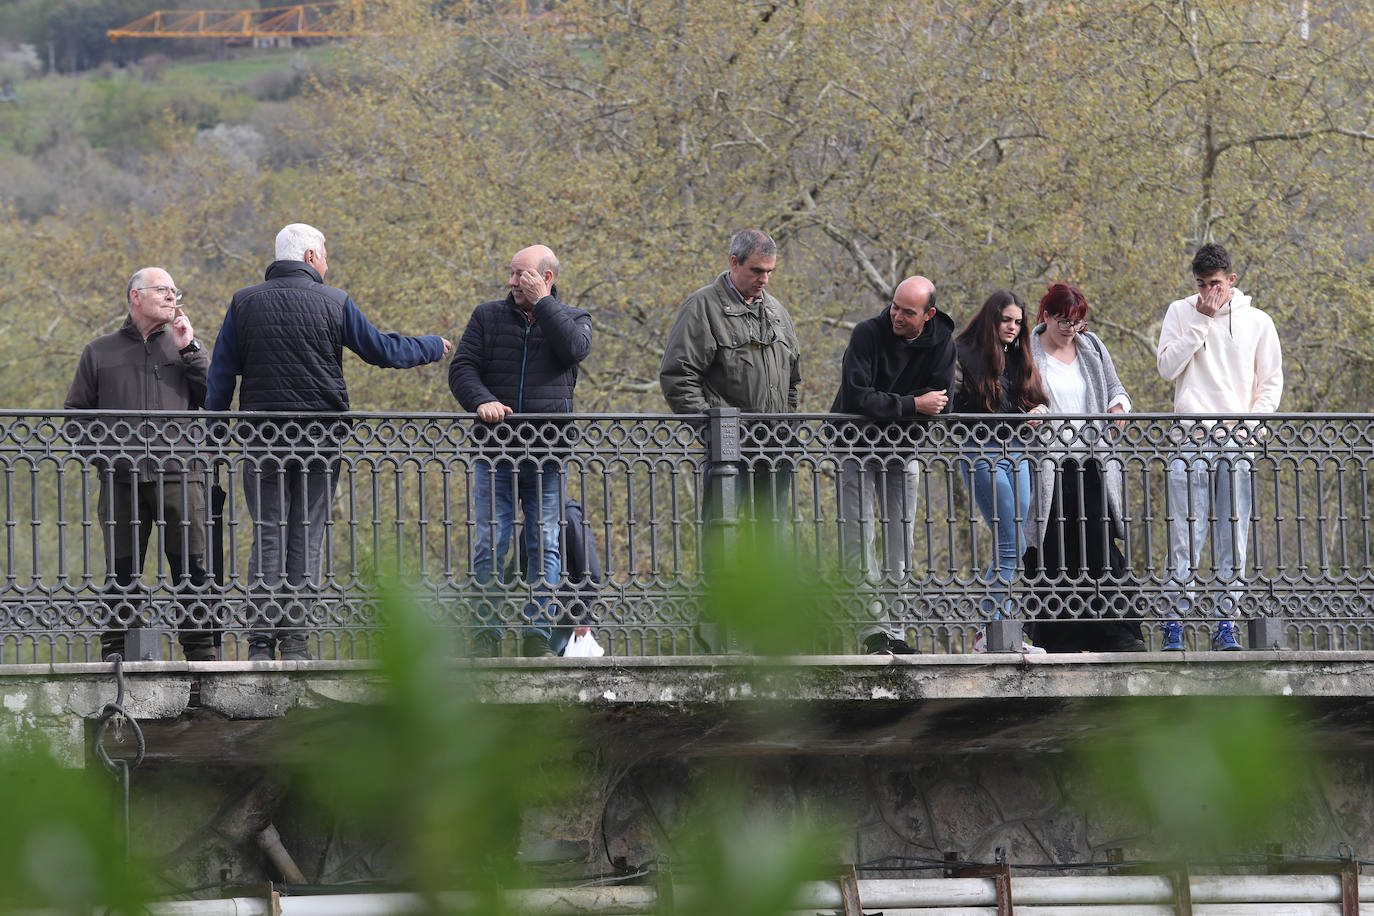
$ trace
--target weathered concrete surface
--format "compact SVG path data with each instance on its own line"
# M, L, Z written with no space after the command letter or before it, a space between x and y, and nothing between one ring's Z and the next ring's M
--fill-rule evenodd
M658 742L662 753L689 744L695 753L901 754L919 746L924 753L1011 750L1055 751L1090 730L1099 741L1112 735L1111 711L1120 698L1157 698L1166 710L1169 697L1269 696L1291 700L1291 716L1333 748L1374 748L1374 653L1241 652L1237 653L1036 656L794 657L790 658L716 657L454 660L453 685L485 703L582 707L608 736L634 734L637 743ZM125 666L126 709L144 724L153 756L217 759L226 740L235 741L245 756L260 751L253 742L275 740L274 720L371 700L381 683L370 662L132 663ZM0 667L0 738L27 730L53 739L63 759L76 764L82 757L83 724L115 698L116 686L109 664Z
M110 665L64 666L87 671L58 672L58 666L36 665L0 666L0 744L9 744L18 740L36 738L47 743L57 759L69 765L81 766L85 756L86 721L99 715L104 706L117 700L117 693ZM127 679L122 706L134 719L171 720L182 714L189 702L192 683L182 670L176 677L152 671ZM149 662L147 668L164 666Z

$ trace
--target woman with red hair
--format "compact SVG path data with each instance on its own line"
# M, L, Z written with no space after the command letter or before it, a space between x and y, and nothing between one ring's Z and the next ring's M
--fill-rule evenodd
M1128 601L1120 589L1127 576L1126 561L1115 540L1125 535L1120 464L1108 459L1105 421L1067 420L1043 424L1043 439L1056 443L1054 451L1040 455L1034 463L1032 490L1026 524L1028 546L1023 557L1024 571L1036 597L1034 610L1043 622L1034 625L1034 641L1049 652L1145 650L1138 621L1083 618L1126 617ZM1087 330L1088 303L1080 289L1065 283L1051 284L1040 301L1037 325L1029 336L1029 351L1048 395L1051 415L1125 413L1131 402L1117 374L1110 353L1099 338ZM1102 589L1102 582L1115 583L1115 588Z

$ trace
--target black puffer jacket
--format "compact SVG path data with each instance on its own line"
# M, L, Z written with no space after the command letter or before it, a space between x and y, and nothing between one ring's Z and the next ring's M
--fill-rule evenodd
M465 410L474 411L482 404L497 400L517 413L571 413L579 363L590 353L592 330L590 313L559 301L555 287L534 305L530 322L508 294L505 300L488 301L477 306L458 344L449 371L450 389Z
M442 338L436 335L415 337L377 331L344 291L325 285L317 270L302 261L274 261L267 269L265 282L235 292L216 341L209 374L206 407L211 410L228 410L237 378L241 377L239 408L246 411L279 411L313 413L343 413L350 407L343 373L342 352L346 346L370 364L390 368L408 368L439 360L445 351Z

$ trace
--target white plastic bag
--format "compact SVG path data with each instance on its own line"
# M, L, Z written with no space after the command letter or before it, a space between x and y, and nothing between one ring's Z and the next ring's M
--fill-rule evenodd
M574 635L567 645L563 653L564 657L599 657L604 655L604 650L592 634L590 627L579 627L574 630Z

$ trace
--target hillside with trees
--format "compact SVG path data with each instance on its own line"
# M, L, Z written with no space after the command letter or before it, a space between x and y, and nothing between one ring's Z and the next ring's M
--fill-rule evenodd
M1285 410L1368 411L1374 310L1370 255L1374 9L1352 0L1320 4L1103 0L1072 2L791 3L570 0L539 19L455 20L438 4L397 0L377 5L376 36L336 46L329 67L300 67L299 85L283 93L226 93L155 75L156 101L111 85L55 90L41 109L3 110L6 184L0 262L8 293L0 304L0 381L11 408L57 407L83 343L122 320L120 297L128 273L152 262L171 269L202 338L211 339L232 291L261 277L277 227L300 219L329 236L331 275L383 329L457 337L475 303L499 293L510 253L534 240L550 244L564 261L560 292L596 316L597 342L578 390L581 410L662 411L656 379L660 351L678 302L725 267L728 234L746 225L769 229L783 246L773 289L792 312L803 340L803 410L827 410L850 325L881 308L900 278L918 271L935 279L943 308L962 324L993 288L1009 286L1034 303L1049 281L1077 282L1094 307L1089 321L1112 349L1139 410L1167 410L1171 394L1154 370L1153 346L1167 302L1190 291L1189 254L1205 238L1232 248L1243 289L1275 317L1286 351ZM363 409L454 410L441 366L398 377L351 363L354 404ZM63 133L79 109L127 133L117 157ZM35 192L55 171L68 177L36 201Z

